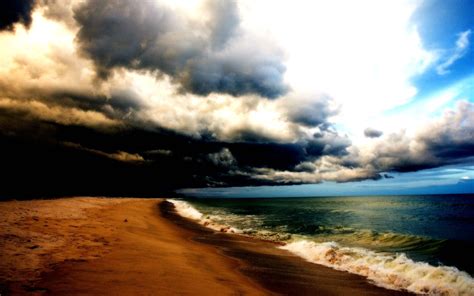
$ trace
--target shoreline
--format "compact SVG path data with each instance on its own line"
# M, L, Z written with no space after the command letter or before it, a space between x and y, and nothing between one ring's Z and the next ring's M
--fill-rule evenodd
M219 295L270 295L274 294L301 295L317 294L322 295L413 295L408 293L381 288L371 284L363 277L311 263L276 247L275 243L231 234L216 232L178 215L171 203L161 199L125 199L70 198L54 200L15 202L22 203L20 208L10 207L10 216L3 222L0 239L6 251L2 256L4 263L0 267L0 273L4 275L0 284L0 294L5 295L101 295L105 294L126 295L171 295L175 294L194 295L207 295L219 291ZM36 253L38 258L46 258L46 264L31 265L30 279L20 278L13 280L19 263L14 258L26 258ZM63 235L63 241L48 249L45 238L51 239ZM78 214L73 211L78 205L97 204L93 207L85 208ZM25 247L14 254L11 247L14 242ZM31 235L32 230L35 234L28 243L21 235ZM10 227L18 233L6 233L5 225ZM9 207L3 202L0 211L5 211ZM22 214L21 221L11 217ZM13 277L5 281L5 274L9 274ZM68 210L77 215L67 216ZM21 233L22 228L30 232Z
M277 242L265 240L224 232L217 232L187 218L180 216L174 209L172 203L165 201L160 204L160 210L163 216L184 229L188 229L194 232L196 236L193 240L216 247L223 255L239 260L243 263L240 271L254 280L273 293L287 295L410 295L415 295L404 291L391 290L376 286L370 283L364 277L309 262L285 250L276 247L282 245Z

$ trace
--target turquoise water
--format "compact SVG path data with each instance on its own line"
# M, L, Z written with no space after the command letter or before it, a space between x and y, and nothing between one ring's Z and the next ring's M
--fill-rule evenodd
M474 273L474 195L435 195L419 196L374 196L259 199L238 199L210 198L186 199L187 204L199 213L197 218L212 225L230 226L234 232L284 242L288 245L287 249L310 261L365 275L369 278L374 273L383 272L385 277L388 270L400 273L417 272L424 268L430 270L416 276L425 276L436 283L436 278L441 271L451 276L447 281L453 282L460 281L457 274L462 275L464 287L452 295L474 293L474 284L471 277ZM393 288L386 278L380 285ZM379 274L371 279L377 283ZM403 288L409 290L407 282ZM452 277L452 269L456 277Z

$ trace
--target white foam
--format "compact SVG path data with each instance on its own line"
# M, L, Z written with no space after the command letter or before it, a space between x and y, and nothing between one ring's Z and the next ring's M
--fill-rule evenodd
M183 201L171 199L166 200L170 202L175 206L175 208L179 215L194 220L199 221L203 218L203 214L195 208L193 207L188 203Z
M281 247L311 262L360 275L365 276L375 284L386 288L398 290L405 290L420 294L435 295L474 295L474 279L468 274L453 267L443 266L436 267L424 262L416 262L408 258L403 254L390 255L390 254L379 253L365 249L357 248L344 247L334 242L330 242L318 243L306 240L298 240Z
M166 199L170 202L175 206L177 213L183 217L191 219L208 228L212 229L216 231L234 233L242 233L242 231L236 228L227 225L223 225L214 221L211 217L207 217L189 203L184 201L172 199Z

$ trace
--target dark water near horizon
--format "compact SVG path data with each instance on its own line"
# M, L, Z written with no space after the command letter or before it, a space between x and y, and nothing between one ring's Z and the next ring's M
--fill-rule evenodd
M464 195L373 196L293 198L194 198L185 200L203 215L201 219L207 219L218 225L229 225L244 234L286 242L290 250L308 260L328 265L334 264L335 268L357 272L369 266L377 272L388 269L406 272L421 272L427 262L434 271L428 278L435 278L440 271L433 269L440 266L454 267L471 275L465 274L469 286L474 270L474 194ZM450 276L449 281L460 281L454 279Z

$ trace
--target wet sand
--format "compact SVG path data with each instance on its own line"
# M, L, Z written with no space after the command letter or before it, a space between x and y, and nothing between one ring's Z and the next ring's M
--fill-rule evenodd
M122 199L71 198L55 200L14 202L0 202L0 295L25 295L270 295L274 294L293 295L400 295L404 293L380 288L370 284L364 278L310 263L277 248L274 243L261 241L245 237L212 231L177 215L171 203L158 199Z

